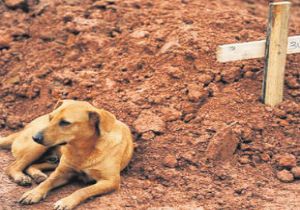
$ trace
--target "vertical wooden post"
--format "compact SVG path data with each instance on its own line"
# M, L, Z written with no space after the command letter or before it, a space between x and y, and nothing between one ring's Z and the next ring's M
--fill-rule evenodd
M291 3L286 1L282 2L270 3L269 14L269 20L268 25L265 58L264 78L263 85L263 99L264 103L269 105L274 106L282 101L283 97L284 77L285 66L286 62L287 47L288 41L288 26L290 10Z

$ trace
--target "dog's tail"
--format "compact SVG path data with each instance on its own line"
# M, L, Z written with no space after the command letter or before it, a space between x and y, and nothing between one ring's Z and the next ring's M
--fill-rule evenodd
M5 149L10 149L13 142L14 142L15 138L14 139L14 134L8 136L6 137L1 137L0 135L0 148Z

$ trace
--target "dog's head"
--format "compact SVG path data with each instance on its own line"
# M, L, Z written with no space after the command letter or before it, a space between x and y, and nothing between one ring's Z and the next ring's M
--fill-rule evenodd
M57 107L53 112L49 114L49 125L44 129L40 131L32 137L34 141L47 147L65 144L72 142L79 141L88 141L94 139L98 139L102 135L112 130L116 120L114 115L104 110L97 109L91 105L87 102L81 101L66 100L60 102Z

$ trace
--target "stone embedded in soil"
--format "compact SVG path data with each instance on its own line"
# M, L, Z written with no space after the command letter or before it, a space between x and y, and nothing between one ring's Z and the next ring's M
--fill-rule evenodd
M163 165L170 168L175 168L177 165L177 160L175 156L173 155L168 155L164 158L163 163Z
M291 89L296 89L300 87L300 83L298 82L296 77L288 77L286 80L286 82L287 86Z
M24 0L5 0L4 2L7 7L13 9L24 7L26 5L26 1Z
M19 128L22 127L22 123L18 117L14 116L8 116L6 120L6 126L9 128L14 130Z
M149 32L144 30L136 30L138 31L134 31L134 32L130 34L131 37L139 39L137 38L144 38L149 36Z
M205 100L208 96L208 91L204 89L201 85L194 84L190 84L189 86L188 84L188 99L193 102L200 102Z
M231 83L239 79L241 75L241 73L240 69L235 67L236 68L226 69L221 72L221 76L222 80L223 81L227 83Z
M283 119L284 117L285 119L287 112L286 114L285 110L277 108L274 108L273 112L275 116Z
M284 154L282 155L277 155L276 159L277 161L277 165L278 167L282 167L291 168L296 166L297 164L297 160L295 156L291 154Z
M148 131L144 133L143 133L141 138L145 140L153 140L155 137L155 133L152 131Z
M199 82L204 83L202 84L208 85L213 79L214 78L210 75L206 74L203 74L198 77Z
M159 116L148 110L144 110L146 111L142 111L138 118L133 124L133 125L135 129L138 133L144 133L148 131L159 132L157 133L162 133L165 131L166 127L166 125L164 121Z
M294 181L294 177L292 173L290 171L286 170L282 170L282 171L277 172L277 178L282 182L286 182L286 183Z
M219 161L228 161L228 160L232 159L234 153L237 147L239 142L239 138L233 130L232 126L228 126L220 130L214 135L209 144L206 153L208 159Z
M10 47L10 41L11 41L9 37L2 36L0 33L0 50L5 49L11 48Z
M298 165L297 167L293 167L291 170L291 172L294 176L297 180L298 179L300 178L300 168Z
M174 79L179 79L183 77L183 75L184 75L182 70L178 67L169 66L165 68L166 71L169 76Z
M254 76L254 72L250 71L248 71L244 73L244 77L247 78L252 78Z
M241 156L238 160L241 164L247 164L251 162L251 161L248 155L243 155L245 156Z
M182 113L179 111L173 108L166 107L162 107L160 111L162 114L163 119L167 122L169 121L173 121L177 120L181 117Z

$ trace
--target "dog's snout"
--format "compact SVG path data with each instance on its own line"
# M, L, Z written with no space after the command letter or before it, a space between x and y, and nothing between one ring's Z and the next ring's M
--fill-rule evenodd
M36 135L32 136L32 139L37 143L42 144L44 139L43 134L42 132L38 132Z

